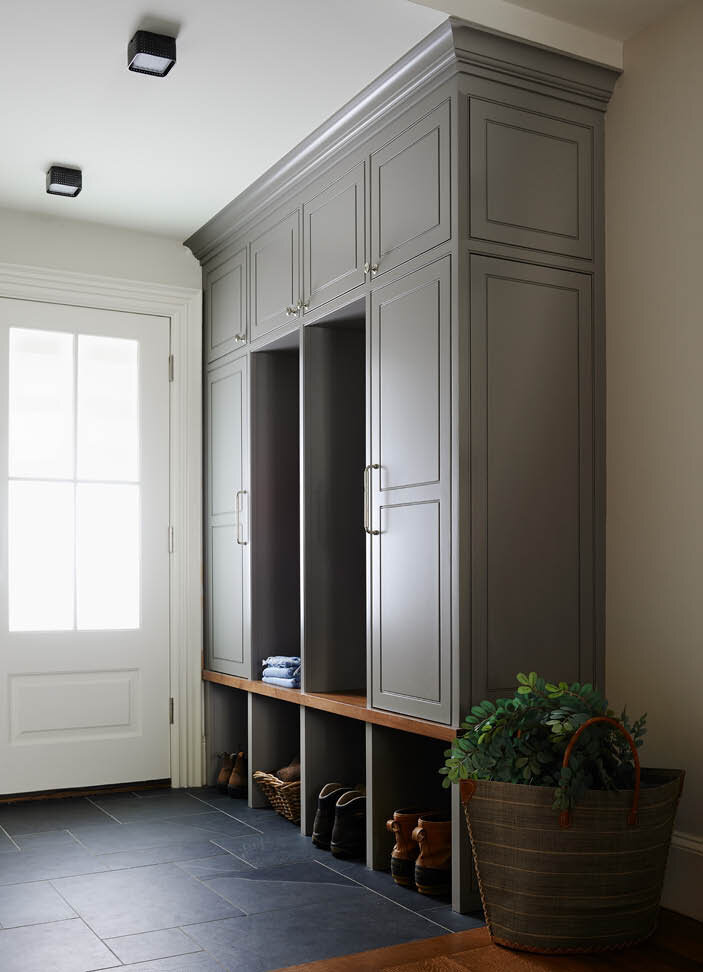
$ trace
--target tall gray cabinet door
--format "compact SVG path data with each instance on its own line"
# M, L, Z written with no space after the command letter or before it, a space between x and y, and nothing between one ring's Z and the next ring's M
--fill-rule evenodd
M206 380L206 498L207 506L206 529L206 661L208 669L229 674L250 677L250 607L248 458L247 357L241 358L208 372Z
M267 227L250 245L250 281L251 311L250 332L252 341L298 315L301 305L299 271L300 239L300 213L297 209Z
M325 189L303 205L303 279L304 311L312 310L329 300L346 293L365 283L365 164L362 160Z
M594 518L593 357L591 281L588 275L473 255L470 266L471 282L472 651L475 697L500 696L514 691L516 672L534 670L551 680L594 680Z
M246 248L244 247L230 257L206 268L204 284L205 328L205 361L210 362L227 354L246 343L247 335L247 273Z
M372 681L371 698L373 706L444 723L450 723L451 625L451 478L450 260L449 256L371 294L370 373L371 450L367 478L371 493L366 525L370 532L370 643Z
M451 234L451 213L450 104L446 101L408 127L371 156L371 262L375 272L382 273L448 240Z

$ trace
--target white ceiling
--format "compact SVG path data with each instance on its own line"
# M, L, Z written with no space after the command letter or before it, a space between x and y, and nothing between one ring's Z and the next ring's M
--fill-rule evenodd
M444 20L447 15L403 0L147 0L1 0L0 31L0 207L124 226L184 239L349 99ZM177 64L165 80L139 75L126 70L126 47L135 28L177 30ZM45 171L51 163L73 164L83 168L83 192L74 200L45 194Z
M184 239L316 127L453 12L484 26L611 64L621 63L621 40L681 5L685 0L349 0L148 0L44 0L2 0L0 27L0 207L117 225ZM126 70L126 48L133 31L140 27L178 35L178 62L165 80L142 76ZM81 166L85 188L76 200L47 196L44 190L45 171L52 162Z

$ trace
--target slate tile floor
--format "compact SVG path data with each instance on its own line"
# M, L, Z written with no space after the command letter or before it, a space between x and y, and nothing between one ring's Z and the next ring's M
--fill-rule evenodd
M121 794L0 806L0 972L85 972L117 968L140 972L223 972L264 972L295 964L436 936L481 925L480 917L456 916L446 904L395 886L387 873L370 872L360 863L336 861L271 810L253 810L210 789Z

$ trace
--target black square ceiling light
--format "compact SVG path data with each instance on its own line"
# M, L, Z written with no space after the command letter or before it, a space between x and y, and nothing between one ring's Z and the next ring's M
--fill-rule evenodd
M166 76L176 62L176 43L175 38L142 30L138 30L131 39L128 49L128 67L130 71L161 77Z
M78 169L56 165L52 165L47 172L46 177L46 189L47 193L52 194L73 197L77 196L81 191L82 187L82 172Z

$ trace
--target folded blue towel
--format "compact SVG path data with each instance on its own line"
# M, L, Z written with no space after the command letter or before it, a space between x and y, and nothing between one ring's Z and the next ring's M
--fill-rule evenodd
M300 675L300 664L299 666L290 668L282 666L268 666L264 669L262 674L264 678L270 677L287 678L294 678Z
M296 676L295 678L289 678L267 677L262 678L263 682L270 684L288 688L300 688L300 677Z
M265 667L269 666L276 667L292 668L294 669L300 666L302 660L297 656L271 656L262 660L262 666Z

